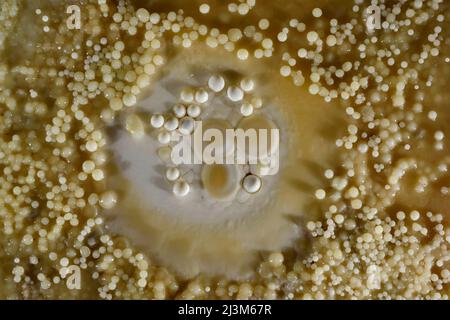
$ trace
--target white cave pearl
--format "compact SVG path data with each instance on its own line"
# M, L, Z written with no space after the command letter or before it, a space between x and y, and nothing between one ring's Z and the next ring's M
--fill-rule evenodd
M117 196L116 192L112 191L106 191L101 195L99 203L102 208L106 209L110 209L114 207L116 205L117 201Z
M128 93L124 95L122 99L125 106L130 107L136 104L137 100L136 96L132 94Z
M246 117L251 115L252 113L253 115L253 110L254 110L252 105L248 103L243 103L240 109L241 114Z
M169 131L173 131L178 128L179 122L179 121L176 117L170 119L165 123L164 127Z
M250 174L245 177L242 184L245 191L252 194L257 192L260 190L262 183L261 179L260 177L256 175Z
M180 94L180 99L183 101L187 103L189 103L193 102L194 98L194 95L191 89L190 88L186 88L182 90Z
M168 144L170 142L171 136L169 132L165 131L164 132L160 132L158 135L158 141L162 144Z
M187 110L187 113L189 117L195 118L199 116L201 112L201 110L200 106L196 105L190 105Z
M194 121L193 119L189 117L185 117L180 121L179 130L183 135L188 135L192 133L194 129Z
M179 180L175 182L173 186L173 193L175 196L182 197L186 196L189 192L190 190L190 186L187 182L180 180Z
M180 176L180 172L178 168L172 167L171 168L167 168L166 173L166 178L170 181L172 182L177 180Z
M164 118L163 116L159 114L156 114L152 116L150 122L152 127L156 129L161 128L164 124Z
M205 4L201 4L199 7L199 12L203 14L205 14L209 13L210 9L210 6L208 4L204 3Z
M234 102L237 102L242 100L244 96L244 94L243 90L238 87L232 86L233 87L229 87L227 91L227 95L230 100Z
M225 85L225 81L223 77L219 76L211 76L208 81L208 85L211 90L215 92L219 92L223 89Z
M254 88L254 81L246 78L241 80L240 85L241 89L245 91L245 92L249 92L253 90Z
M197 103L203 104L207 102L209 98L209 95L207 91L203 89L199 89L195 94L195 99Z
M173 112L177 118L183 118L186 114L186 108L185 106L181 104L178 104L173 107Z
M90 140L86 143L86 147L87 151L91 152L95 152L96 151L98 147L97 142L93 140Z

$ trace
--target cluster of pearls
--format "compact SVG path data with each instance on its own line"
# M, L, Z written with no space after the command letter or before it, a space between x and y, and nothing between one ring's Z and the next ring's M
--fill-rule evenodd
M239 109L241 116L248 117L252 115L255 109L260 109L262 106L262 99L250 96L255 87L254 81L249 78L244 78L239 81L237 85L227 86L224 77L220 75L212 75L208 79L206 88L195 88L187 87L181 90L179 97L179 102L172 107L171 111L166 114L153 114L150 119L150 125L156 133L158 141L161 145L171 147L171 143L178 140L181 136L189 136L194 133L195 125L195 120L200 119L202 113L202 109L208 106L208 103L214 95L224 94L227 99L233 104L240 103L241 105ZM166 170L166 177L173 187L173 194L179 197L183 197L187 195L191 189L189 183L183 178L179 168L175 167L169 160ZM258 174L264 175L264 171L261 171L261 166L253 167L252 174L247 175L243 180L242 186L245 191L251 194L258 192L262 184L261 179ZM127 128L133 136L137 136L136 131L139 131L139 135L144 132L142 121L138 120L134 114L128 117L133 117L134 126L130 126L127 118Z

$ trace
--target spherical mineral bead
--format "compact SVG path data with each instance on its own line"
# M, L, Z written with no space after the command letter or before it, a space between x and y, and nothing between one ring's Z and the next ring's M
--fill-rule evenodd
M168 144L170 142L171 136L169 132L165 131L164 132L160 132L158 135L158 141L162 144Z
M92 158L96 164L96 165L100 166L105 164L108 158L106 153L98 151L99 152L95 152L92 156Z
M110 100L110 108L115 111L121 110L123 106L123 103L121 99L117 98L114 98Z
M331 47L335 45L336 45L337 41L336 37L333 35L329 35L326 39L326 44Z
M240 83L240 85L241 89L245 91L245 92L249 92L253 90L254 88L254 81L250 79L242 79Z
M180 98L183 102L190 103L194 101L194 95L191 89L190 88L186 88L182 90L180 94Z
M252 105L248 103L243 103L240 109L241 114L246 117L251 115L252 113L253 115L253 107Z
M273 46L273 41L271 39L267 38L263 40L262 43L261 43L264 49L271 49Z
M420 218L420 213L417 211L415 210L411 212L410 215L411 220L416 221Z
M147 74L143 74L138 77L136 82L139 88L144 88L150 84L150 78Z
M333 170L329 169L327 169L324 174L324 176L328 179L332 179L334 177L334 173Z
M195 99L197 103L203 104L207 102L209 98L209 95L207 91L203 89L199 89L195 94Z
M244 15L248 14L248 13L250 10L250 6L246 3L241 3L238 7L238 12L240 15Z
M270 27L270 23L268 19L260 19L258 23L258 27L262 30L266 30Z
M200 106L196 105L190 105L187 110L187 113L189 117L195 118L199 116L201 112L201 110Z
M150 15L150 21L152 24L156 24L160 22L161 18L160 14L155 12Z
M92 173L92 177L95 181L99 181L103 180L104 176L104 172L100 169L95 169Z
M180 122L179 129L180 133L184 135L188 135L192 133L194 129L194 121L193 119L189 117L184 117Z
M271 253L268 258L269 263L274 267L278 267L282 265L284 261L284 259L283 254L278 252L273 252L275 253Z
M173 188L172 190L174 195L178 197L182 197L186 196L189 192L190 190L190 186L187 182L179 180L174 183Z
M318 33L314 31L311 31L307 33L307 40L312 43L317 41L318 37Z
M237 102L242 100L244 96L244 92L240 88L232 86L233 87L229 87L227 91L227 95L230 100L234 102Z
M108 191L106 192L105 192L101 195L99 203L102 208L106 209L110 209L114 207L116 205L117 201L117 196L116 192L112 191Z
M209 13L210 9L210 6L208 4L204 3L205 4L201 4L199 7L199 12L203 14L205 14Z
M95 169L95 165L94 161L90 160L83 161L82 168L85 173L90 173Z
M176 117L179 118L183 118L186 114L186 107L184 105L178 104L173 107L173 111Z
M322 16L322 10L319 8L314 8L312 12L312 15L316 18L318 18Z
M151 126L156 129L161 128L164 124L164 118L163 116L159 114L156 114L151 117Z
M129 107L130 107L136 104L137 100L135 95L128 93L124 95L122 99L124 104Z
M341 224L343 223L345 219L343 215L339 214L335 216L334 219L336 223Z
M243 181L243 187L245 191L252 194L257 192L260 190L262 183L261 178L258 176L251 174L245 177Z
M287 40L288 36L288 34L284 32L280 32L279 34L278 32L277 39L281 42L285 42Z
M211 76L208 81L208 85L211 90L215 92L219 92L223 89L225 85L225 81L223 77L219 76Z
M314 95L318 94L320 90L319 86L317 84L313 84L311 85L310 85L308 89L311 94Z
M280 69L280 73L283 77L287 77L291 75L291 67L289 66L282 66Z
M230 41L235 42L239 41L243 36L242 31L238 28L231 28L228 32L228 36L230 40Z
M172 167L171 168L167 168L166 173L166 178L170 181L172 182L177 180L180 176L180 170L178 168Z
M315 196L316 198L320 200L324 199L326 195L326 192L322 189L318 189L317 191L316 189Z
M164 126L166 130L171 131L173 131L177 129L179 124L179 120L178 119L174 117L175 118L170 118L165 124Z
M441 131L436 131L434 135L435 140L438 141L442 141L444 138L444 133Z
M88 142L87 140L86 146L86 150L90 152L94 152L96 151L98 147L97 142L93 140L89 140Z
M144 23L148 22L150 19L150 15L148 11L144 8L141 8L136 11L136 15L139 20Z
M237 57L241 60L247 60L249 56L249 54L248 50L244 49L239 49L237 53Z

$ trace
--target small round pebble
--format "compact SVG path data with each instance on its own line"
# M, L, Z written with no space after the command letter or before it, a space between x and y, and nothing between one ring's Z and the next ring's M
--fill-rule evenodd
M319 8L314 8L312 12L312 15L316 18L318 18L322 16L322 10Z
M181 91L180 96L180 98L183 102L190 103L194 101L194 95L191 89L189 88L185 88Z
M316 189L315 196L316 198L320 200L323 200L325 198L326 194L326 192L322 189L318 189L317 191Z
M158 114L154 114L151 118L151 120L150 122L152 127L156 129L161 128L164 124L164 117L162 115Z
M219 76L211 76L208 81L208 85L211 90L217 93L218 92L220 92L225 86L225 81L223 77Z
M169 167L171 168L167 168L166 173L166 178L170 181L172 182L177 180L180 176L180 170L178 168L174 167Z
M205 14L209 13L210 9L210 6L208 4L204 3L205 4L201 4L199 7L199 11L201 14Z
M230 100L234 102L237 102L242 100L244 96L244 94L243 90L238 87L232 86L227 89L227 95Z
M209 95L207 91L203 89L199 89L195 94L195 99L197 103L203 104L207 102L209 98Z
M164 132L160 132L158 135L158 141L162 144L168 144L170 142L171 136L169 132L165 131Z
M173 107L173 111L176 117L179 118L183 118L186 114L186 108L185 106L181 104L178 104Z
M198 117L201 113L201 109L200 106L196 105L190 105L187 110L188 117L189 116L193 118L194 118Z
M253 90L254 88L254 81L246 78L241 80L240 85L241 89L245 91L245 92L249 92Z
M178 119L174 117L175 118L171 118L165 123L164 127L169 131L173 131L177 129L179 124L179 120Z
M117 201L117 196L116 192L112 191L106 191L101 195L99 203L102 208L107 209L111 209L116 205Z
M249 103L243 103L240 109L241 114L246 117L251 115L252 113L253 115L253 106Z
M260 177L252 174L250 174L245 177L243 181L243 187L245 191L252 194L258 192L261 188L262 182Z
M186 196L189 192L190 190L190 186L187 182L180 180L179 180L175 182L173 186L173 194L178 197L182 197Z
M194 121L193 119L189 117L184 117L180 122L179 129L180 133L184 135L188 135L192 133L194 129Z
M122 99L125 106L130 107L136 104L137 100L135 95L128 93L124 95Z

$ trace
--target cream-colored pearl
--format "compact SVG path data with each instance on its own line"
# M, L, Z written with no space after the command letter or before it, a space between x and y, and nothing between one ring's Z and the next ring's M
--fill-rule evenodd
M238 87L229 87L227 90L227 95L230 100L234 102L237 102L242 100L244 96L243 90Z
M172 182L177 180L180 176L180 170L178 168L172 167L171 168L167 168L166 173L166 178L170 181Z
M177 129L179 124L179 120L177 118L173 117L173 118L168 119L164 126L164 128L168 131L173 131Z
M188 117L189 116L193 118L194 118L198 117L201 113L201 109L200 106L196 105L190 105L187 110Z
M151 126L156 129L157 129L161 128L164 124L164 120L165 121L163 116L159 114L154 114L156 115L152 115L151 120Z
M173 194L178 197L182 197L186 196L189 192L190 190L190 186L187 182L180 180L179 180L175 182L173 188Z
M258 176L251 174L245 177L243 181L243 187L245 191L252 194L257 192L261 189L262 183L261 178Z
M240 109L241 114L246 117L252 115L253 113L253 106L251 104L247 103L243 103Z
M116 205L117 201L117 193L113 191L109 191L105 192L101 195L99 203L104 209L111 209Z
M208 85L210 89L217 93L218 92L220 92L225 86L225 81L223 77L219 76L211 76L208 81Z

